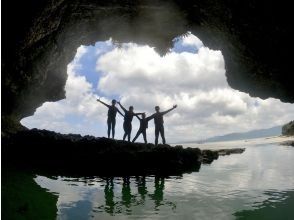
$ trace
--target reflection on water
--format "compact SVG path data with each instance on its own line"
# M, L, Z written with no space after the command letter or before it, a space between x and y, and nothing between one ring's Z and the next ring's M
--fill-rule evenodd
M130 215L139 216L142 214L147 216L148 213L143 213L145 208L157 215L160 210L160 206L164 206L164 209L168 208L172 212L176 207L174 203L164 198L165 177L152 176L120 177L94 178L89 179L79 178L68 178L60 177L52 179L43 176L39 176L34 180L43 187L45 186L52 192L59 195L59 199L57 205L59 210L58 215L60 219L82 219L104 216L106 212L110 216L115 216Z
M105 204L99 206L94 208L94 212L104 212L108 213L113 216L113 215L118 214L124 212L124 214L129 215L133 214L132 211L133 207L140 206L145 206L146 200L150 200L154 201L154 211L159 211L159 206L164 205L171 206L173 210L175 206L172 202L164 201L163 195L164 185L164 179L166 178L160 177L154 177L154 193L148 192L146 184L146 176L138 176L133 178L127 177L122 178L121 189L121 197L119 200L119 195L115 195L114 178L106 178L105 182L104 191ZM134 181L137 189L137 194L134 188L133 195L132 192L131 181ZM150 183L151 178L147 181ZM117 181L119 181L117 177Z
M263 202L253 205L254 209L252 210L244 210L237 212L234 214L237 218L238 219L254 219L258 220L262 219L271 220L276 220L280 219L287 220L292 220L294 216L293 210L294 206L294 191L282 192L269 191L264 193L270 197Z
M38 176L34 179L40 186L59 196L57 206L59 219L178 219L290 219L294 214L294 158L294 148L275 145L266 145L268 146L248 147L244 153L221 157L210 165L204 165L198 173L183 174L183 176L164 177L152 176L110 177L106 178L100 177L81 178L51 177Z

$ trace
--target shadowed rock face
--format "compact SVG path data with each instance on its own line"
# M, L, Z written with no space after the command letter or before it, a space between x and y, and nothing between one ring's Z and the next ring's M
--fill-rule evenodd
M18 133L8 135L2 138L2 143L3 147L2 154L2 165L5 170L10 167L32 170L36 172L47 172L60 175L62 174L81 175L161 175L180 175L186 172L199 171L202 162L210 164L220 156L227 155L233 153L243 153L245 149L238 148L234 149L223 149L218 151L204 150L202 151L198 148L184 148L180 145L173 147L169 145L160 145L137 143L132 143L124 141L105 138L97 138L93 136L84 136L73 134L66 135L50 131L34 129L16 132Z
M234 88L262 98L273 97L278 98L285 102L294 102L294 88L291 84L292 78L291 41L292 24L290 3L284 4L280 2L252 0L248 1L226 0L200 0L188 1L177 0L163 1L119 1L111 0L107 1L93 0L44 0L12 1L4 0L2 4L2 121L2 130L6 129L8 124L17 124L21 118L32 115L37 107L46 101L56 101L65 97L64 87L67 77L66 70L68 64L73 58L79 45L91 45L97 41L106 40L111 37L118 42L132 42L154 46L160 54L164 54L172 45L172 39L189 31L199 37L209 48L222 51L225 59L228 83Z
M56 174L87 175L146 175L155 174L176 175L185 172L198 171L200 168L202 157L201 151L197 148L189 148L185 149L181 146L172 147L168 145L159 145L156 147L152 144L128 143L130 142L109 139L105 138L96 138L92 136L84 136L72 134L66 135L44 130L32 129L33 130L21 131L9 136L7 136L2 139L3 148L2 152L3 158L2 166L6 169L11 167L32 170L36 172L47 172ZM212 152L205 158L211 162L218 157L217 152L212 158Z

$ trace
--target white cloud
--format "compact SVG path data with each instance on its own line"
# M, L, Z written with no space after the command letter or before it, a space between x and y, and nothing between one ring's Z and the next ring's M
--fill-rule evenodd
M73 62L72 60L73 65L74 63L77 67L82 56L86 54L88 50L87 51L87 47L82 45L83 46L80 46L77 50L77 52L75 56Z
M185 35L182 39L182 44L185 46L196 46L194 47L199 48L203 46L203 44L201 40L197 37L196 36L191 34L191 32L188 32L187 35Z
M105 116L107 112L106 108L96 101L97 95L93 93L93 85L87 81L85 76L82 76L78 73L82 66L79 59L88 52L86 46L82 46L77 49L77 54L73 61L68 66L68 78L65 86L66 94L66 99L56 102L46 102L39 108L38 108L33 116L22 119L21 123L30 128L37 128L51 130L63 133L79 133L84 135L89 134L98 136L106 136L105 132L106 130L106 123ZM110 103L110 100L104 98L104 101ZM121 123L121 120L118 120L118 127ZM121 132L117 132L122 136Z
M169 142L191 140L234 132L238 132L262 128L267 128L286 123L294 118L294 105L283 103L275 99L262 100L258 98L253 98L246 94L230 88L226 80L224 62L221 51L214 51L204 47L201 41L193 35L189 34L178 41L185 47L189 46L198 49L197 53L181 51L179 54L172 50L164 56L160 56L153 48L132 43L123 44L121 48L113 48L108 52L98 53L99 47L93 55L98 57L96 69L99 80L97 87L87 81L80 71L82 64L79 59L87 52L87 47L81 46L78 50L77 55L73 62L68 65L68 80L66 86L66 99L56 103L44 103L42 107L37 110L34 116L22 120L23 124L29 127L36 126L40 128L48 128L66 133L71 132L101 136L106 136L106 121L107 109L95 101L96 97L94 93L95 89L108 104L112 98L119 96L125 106L133 105L137 111L144 111L148 114L154 113L154 106L159 105L163 111L178 103L178 108L165 116L166 137ZM118 116L117 133L116 138L122 137L122 119ZM150 122L148 133L148 140L153 142L154 136L153 122ZM133 129L133 137L137 131L138 121L134 118ZM67 119L69 115L80 119L76 121ZM110 40L106 44L110 44Z
M201 47L196 54L184 52L178 53L172 51L161 58L152 47L133 44L124 44L121 48L117 48L102 56L97 62L97 69L104 73L98 85L98 89L109 94L120 94L123 103L127 105L133 104L138 110L145 110L150 114L154 111L152 106L159 105L164 109L170 108L175 102L180 107L166 116L166 127L171 132L167 134L169 140L194 139L227 133L262 128L270 127L282 124L293 118L294 105L286 104L274 99L262 100L258 98L253 98L246 94L232 89L228 86L225 75L224 62L222 55L220 51L214 51L204 47ZM188 36L185 44L191 43L193 38Z

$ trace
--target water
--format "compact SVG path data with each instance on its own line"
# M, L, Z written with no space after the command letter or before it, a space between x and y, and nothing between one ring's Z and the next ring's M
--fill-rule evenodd
M57 219L293 219L294 213L294 148L275 144L248 146L244 153L221 157L210 165L202 165L200 171L179 176L159 177L152 176L124 178L120 177L106 178L96 177L86 178L52 177L38 176L34 179L39 185L54 194L58 195L57 208L58 208Z

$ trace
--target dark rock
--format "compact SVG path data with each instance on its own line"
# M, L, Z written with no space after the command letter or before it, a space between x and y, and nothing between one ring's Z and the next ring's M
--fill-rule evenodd
M245 150L245 148L233 148L231 149L210 150L202 150L202 162L205 164L209 164L213 162L213 160L219 159L217 158L220 156L221 156L233 154L240 154L244 152Z
M202 150L202 162L206 164L209 164L213 162L211 161L218 159L219 155L217 151L207 150Z
M2 155L3 167L14 167L37 171L58 173L59 174L64 173L90 175L127 175L160 174L180 174L184 172L199 171L201 163L201 151L197 148L189 148L185 149L181 146L172 147L168 145L158 145L138 143L131 143L124 141L105 138L97 138L88 135L84 136L72 134L65 135L45 130L32 129L18 132L2 138Z
M262 98L274 97L286 102L294 103L294 88L290 82L293 82L292 65L292 49L290 44L281 46L281 42L292 42L292 9L291 2L261 1L256 0L246 1L224 0L190 0L148 1L110 0L106 1L96 0L41 0L24 0L2 1L2 51L2 80L2 130L9 130L12 122L18 122L23 118L33 114L36 108L46 101L56 101L65 97L64 87L67 77L66 71L68 63L73 59L77 48L81 45L92 45L97 41L106 40L111 37L118 42L132 42L154 46L162 55L172 46L172 39L189 31L196 35L203 41L205 45L215 50L221 50L225 60L227 78L230 85L234 88ZM13 129L17 130L21 128L16 123Z
M221 156L233 154L240 154L244 152L245 150L245 148L234 148L230 149L223 149L217 150L218 154Z
M84 136L77 134L62 134L46 130L33 129L20 131L6 136L2 138L2 166L5 168L19 168L42 172L48 172L60 175L62 174L103 175L146 175L150 174L169 175L174 175L181 174L185 172L199 171L201 163L209 164L218 159L219 155L228 155L232 153L242 153L245 149L240 148L232 149L224 149L215 151L209 150L201 150L198 148L184 148L180 145L173 147L168 144L155 146L154 144L132 143L120 140L110 139L102 137L100 138L88 135Z
M294 121L292 121L286 124L282 127L282 133L283 135L294 136Z

